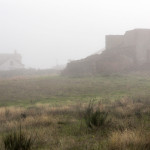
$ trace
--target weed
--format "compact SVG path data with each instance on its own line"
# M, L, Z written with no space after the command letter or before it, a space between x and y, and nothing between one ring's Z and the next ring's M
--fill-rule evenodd
M91 101L85 111L84 118L85 121L87 126L91 128L96 127L100 127L104 126L105 123L108 115L106 112L100 110L100 108L96 108L96 110L94 110L94 103L92 102Z
M21 131L21 128L19 132L15 131L11 133L10 133L3 138L3 139L5 150L31 150L32 144L33 146L33 142L31 138L32 137L28 138L26 135L26 134Z

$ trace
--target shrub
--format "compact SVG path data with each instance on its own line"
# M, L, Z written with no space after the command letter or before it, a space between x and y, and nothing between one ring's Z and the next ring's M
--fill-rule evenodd
M3 139L5 150L31 150L31 148L33 144L31 137L29 138L25 135L26 134L22 132L20 128L20 132L15 132L17 131L7 134Z
M92 102L91 101L85 111L84 118L86 125L91 128L96 127L100 127L105 126L103 125L107 122L106 121L108 114L105 112L100 110L100 108L96 107L98 108L94 109L94 103Z

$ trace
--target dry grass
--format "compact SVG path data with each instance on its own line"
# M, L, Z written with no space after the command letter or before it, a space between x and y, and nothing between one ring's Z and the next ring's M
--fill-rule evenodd
M110 137L109 142L109 149L112 150L129 150L127 149L132 150L130 149L135 150L149 150L150 148L150 133L146 134L143 130L143 132L135 130L136 131L132 130L126 130L122 132L118 131L119 132L113 132Z
M2 138L8 133L18 130L21 124L23 132L28 136L31 136L34 142L33 150L110 150L149 150L149 146L150 142L149 138L150 134L150 98L149 94L150 88L150 80L149 76L146 77L122 76L96 77L80 79L82 78L73 78L73 79L62 77L42 77L18 79L2 80L0 82L0 125L0 148L3 150ZM103 126L100 128L89 128L86 124L84 118L84 113L88 103L93 97L95 98L97 103L100 99L100 103L94 108L99 107L101 111L107 112L108 114L109 125ZM139 93L139 97L137 93Z
M36 106L27 108L7 107L0 108L0 144L3 145L1 138L7 133L17 130L21 123L22 129L26 135L31 136L34 140L34 145L33 149L40 150L61 150L109 150L150 150L150 139L149 141L150 130L149 126L150 122L150 107L149 102L145 101L135 101L131 99L126 97L119 101L107 104L103 104L98 105L103 111L107 111L109 119L111 119L111 123L107 128L93 129L88 128L85 123L83 119L83 115L86 105L84 104L72 105L68 105L60 107L52 107L47 104L37 104ZM138 111L141 114L137 114Z

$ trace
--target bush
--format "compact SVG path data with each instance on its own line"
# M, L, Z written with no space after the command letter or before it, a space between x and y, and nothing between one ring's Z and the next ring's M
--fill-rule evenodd
M105 126L103 125L107 122L106 121L108 114L106 112L99 110L101 109L97 107L94 111L94 103L92 102L91 101L85 111L84 118L86 125L91 128L96 127L100 127Z
M26 133L23 133L20 129L20 132L15 132L17 131L10 133L3 138L4 146L5 146L5 150L31 150L31 148L33 144L32 139L31 141L31 137L29 138L24 134Z

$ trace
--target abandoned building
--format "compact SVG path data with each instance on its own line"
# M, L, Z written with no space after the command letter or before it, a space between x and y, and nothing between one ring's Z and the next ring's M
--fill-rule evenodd
M132 53L134 55L135 59L136 62L140 64L144 64L145 63L150 62L150 29L136 29L134 30L128 31L124 34L126 35L107 35L106 38L106 50L107 50L122 49L130 54Z
M0 54L0 71L7 71L12 70L23 69L24 67L23 63L22 65L22 60L21 55L16 52L12 53L14 54Z
M84 59L70 62L62 73L63 74L76 76L85 75L90 75L103 73L122 72L134 70L144 68L150 69L149 65L150 61L150 29L136 29L128 31L123 35L106 35L105 40L105 50L100 54L98 54L92 55Z

